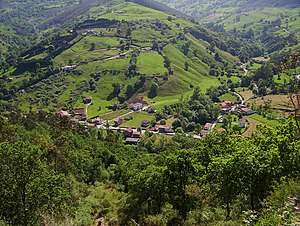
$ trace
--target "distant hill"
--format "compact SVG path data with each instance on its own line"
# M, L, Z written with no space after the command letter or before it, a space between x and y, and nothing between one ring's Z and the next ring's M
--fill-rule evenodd
M162 3L166 4L173 8L183 12L193 17L201 20L212 19L209 15L218 13L230 12L254 10L258 8L279 7L291 8L295 8L300 7L300 2L297 0L288 0L284 1L280 0L156 0Z

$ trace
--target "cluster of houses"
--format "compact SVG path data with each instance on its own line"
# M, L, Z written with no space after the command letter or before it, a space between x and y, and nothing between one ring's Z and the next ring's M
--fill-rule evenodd
M221 103L221 113L224 114L231 112L235 114L249 115L257 113L257 112L249 108L245 105L241 104L235 104L234 102L230 101L225 101Z
M70 122L73 124L81 123L85 123L85 125L90 127L107 126L107 121L102 120L98 117L89 121L87 124L87 114L85 108L76 108L70 113L67 111L61 111L57 113L57 115L70 117ZM221 103L221 109L222 115L226 114L230 112L236 114L249 115L257 112L242 104L236 104L231 101L225 101ZM130 110L135 112L146 111L150 114L157 112L154 108L150 108L147 103L142 96L141 96L134 99L129 105ZM142 131L140 130L129 128L122 128L123 133L126 144L135 144L139 143L142 135ZM150 129L150 131L162 134L173 134L174 132L170 126L166 125L157 125ZM204 137L212 131L213 125L210 123L206 123L202 131L201 129L199 136ZM126 120L122 118L118 118L113 121L114 123L113 128L114 126L117 130ZM143 120L140 125L140 126L145 128L149 127L151 123L150 120ZM246 120L242 117L239 121L239 125L242 129L246 127ZM85 104L91 104L93 99L90 95L84 98ZM221 132L226 131L224 128L221 128L217 131Z

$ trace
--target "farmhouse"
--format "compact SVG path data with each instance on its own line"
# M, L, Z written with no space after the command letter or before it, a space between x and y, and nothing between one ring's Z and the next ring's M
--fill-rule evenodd
M74 111L74 115L77 116L84 116L85 114L85 109L83 108L75 108Z
M142 110L143 106L143 104L138 102L136 103L131 103L130 105L130 109L134 111L138 111Z
M248 108L241 108L242 114L247 115L255 114L257 112L253 110Z
M168 126L164 125L160 125L156 128L158 128L159 133L173 133L174 131Z

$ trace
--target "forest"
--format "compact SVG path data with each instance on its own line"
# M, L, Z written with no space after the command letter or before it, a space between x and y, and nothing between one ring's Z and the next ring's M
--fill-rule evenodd
M88 225L105 223L107 225L274 225L291 225L299 220L298 210L300 189L299 175L300 153L300 141L299 132L292 120L274 130L263 125L251 138L221 133L210 135L205 139L197 141L179 133L172 137L155 135L148 133L138 146L127 146L121 143L122 134L108 130L104 131L71 126L66 118L42 112L32 113L26 116L19 112L15 112L1 117L0 150L1 159L0 212L1 225Z

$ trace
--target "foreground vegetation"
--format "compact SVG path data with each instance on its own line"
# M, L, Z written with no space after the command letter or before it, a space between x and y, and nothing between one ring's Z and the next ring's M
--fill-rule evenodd
M80 127L71 127L67 119L41 112L29 114L26 118L19 113L13 113L1 118L0 157L1 178L0 189L1 194L0 205L0 215L1 225L50 225L90 225L100 222L111 225L130 225L134 223L146 225L281 225L299 221L295 207L298 203L300 185L299 181L300 139L297 128L292 121L276 129L261 127L250 139L223 133L209 136L205 139L198 141L177 133L173 138L169 137L146 134L138 146L124 146L121 141L123 136L116 132L81 129Z

